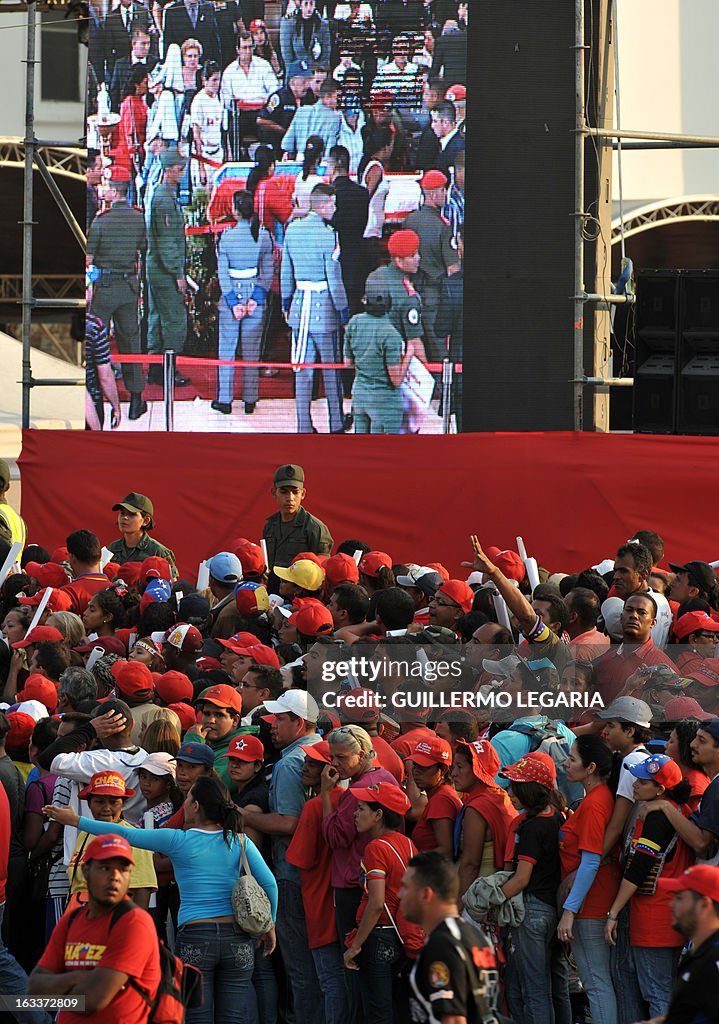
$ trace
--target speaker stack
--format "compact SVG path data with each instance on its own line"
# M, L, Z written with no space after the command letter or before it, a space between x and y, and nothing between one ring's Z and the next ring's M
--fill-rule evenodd
M661 434L719 435L719 272L692 270L644 270L639 273L637 281L636 334L633 410L633 427L635 432Z

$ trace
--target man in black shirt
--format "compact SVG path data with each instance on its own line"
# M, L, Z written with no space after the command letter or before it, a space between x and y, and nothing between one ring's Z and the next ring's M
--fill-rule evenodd
M692 944L691 950L680 962L670 1004L664 1019L664 1024L704 1024L719 1021L719 1001L716 994L719 989L719 868L702 864L694 866L677 878L659 882L663 890L675 893L672 904L672 922L674 929L686 935Z
M418 1024L486 1024L495 1020L498 975L494 951L479 931L458 916L458 898L459 884L456 868L448 858L435 850L417 855L410 860L400 891L400 907L407 920L420 925L427 934L427 939L410 973L410 1019Z

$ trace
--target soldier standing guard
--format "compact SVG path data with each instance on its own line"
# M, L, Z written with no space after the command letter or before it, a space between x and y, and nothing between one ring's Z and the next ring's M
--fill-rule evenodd
M163 180L154 193L150 214L147 271L149 291L148 346L149 354L158 355L169 349L180 355L184 348L187 331L187 316L184 298L186 287L184 221L177 193L179 183L184 174L186 159L178 151L176 146L171 146L159 155L163 171ZM155 383L163 383L162 365L150 366L148 381ZM189 380L176 371L175 386L188 385Z
M127 169L115 166L106 192L111 204L108 210L97 215L90 226L87 239L87 262L90 280L94 283L93 313L108 325L112 321L116 343L121 354L140 355L141 349L138 304L139 300L141 260L148 246L144 218L141 211L127 204L130 176ZM123 380L130 395L129 420L137 420L148 411L142 394L144 383L142 366L138 363L122 364Z
M435 336L435 323L439 308L442 283L446 277L461 270L461 263L450 223L441 213L446 201L448 180L441 171L431 170L426 172L420 182L424 198L423 206L406 217L405 227L414 231L419 235L421 256L417 281L417 287L422 298L423 318L428 354L433 361L439 362L447 357L446 345Z
M283 311L292 330L292 364L299 368L305 363L337 363L339 359L339 328L349 321L348 301L342 279L335 231L330 224L336 209L334 189L329 185L317 184L310 195L310 212L306 217L291 222L286 232L281 272L281 287ZM331 433L344 433L352 423L349 417L343 417L340 375L337 369L322 369L323 381L328 404ZM310 411L314 370L301 368L296 371L296 398L298 433L314 433Z
M220 238L218 250L218 275L222 294L218 309L219 331L219 360L235 360L239 340L242 358L251 361L259 360L261 350L264 318L267 296L273 281L272 243L268 231L260 225L254 209L253 197L248 191L239 191L233 197L233 210L238 219L236 226L223 232ZM226 415L232 412L234 377L234 367L219 367L217 399L210 404L213 409ZM243 368L243 397L245 414L252 414L258 400L259 384L259 367Z

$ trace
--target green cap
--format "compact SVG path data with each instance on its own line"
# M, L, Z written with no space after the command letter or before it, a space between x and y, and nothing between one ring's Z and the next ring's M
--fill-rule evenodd
M431 643L439 646L455 644L459 643L459 638L455 632L449 628L429 625L423 628L420 632L412 634L408 634L411 639L421 644Z
M280 487L287 486L304 488L304 471L301 466L293 464L289 464L281 466L277 469L274 475L274 487Z
M187 159L178 151L177 147L173 145L160 153L160 162L163 169L168 169L177 166L187 164Z
M154 508L152 502L148 497L136 492L132 492L128 494L119 502L112 507L113 512L124 509L134 513L140 512L144 517L146 515L150 517L150 522L146 528L150 529L154 527Z
M10 474L9 466L6 460L0 458L0 487L5 488L9 485L11 479Z

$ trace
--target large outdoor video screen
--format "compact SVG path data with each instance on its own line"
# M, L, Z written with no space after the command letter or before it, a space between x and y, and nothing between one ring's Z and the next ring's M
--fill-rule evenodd
M110 10L91 0L87 105L88 209L87 421L93 429L328 433L436 433L462 431L463 257L468 4L442 0L380 0L346 3L179 0L166 4L123 0Z

